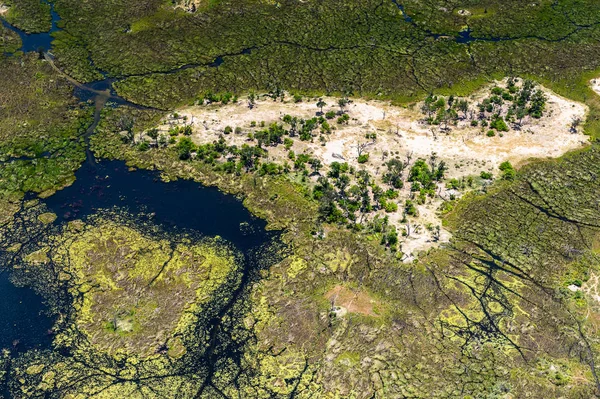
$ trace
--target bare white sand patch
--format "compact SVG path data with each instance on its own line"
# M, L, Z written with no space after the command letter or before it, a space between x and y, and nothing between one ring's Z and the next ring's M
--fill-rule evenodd
M574 292L581 291L589 298L593 300L588 302L587 317L590 317L591 313L597 313L600 306L600 279L597 273L591 272L588 280L581 285L581 288L573 284L568 287L570 289ZM569 287L574 286L578 289L573 290Z
M347 139L340 139L336 140L328 141L324 147L317 151L316 155L327 165L329 165L334 162L346 162L350 155L348 154L344 155L344 149L346 146Z
M593 79L590 81L590 85L593 91L594 90L599 96L600 94L600 78L595 78L597 79Z
M0 4L0 15L4 15L9 11L9 7L1 3Z
M487 137L485 128L472 127L468 118L462 118L447 131L425 123L418 104L405 108L381 101L354 99L345 108L350 118L347 124L336 124L337 117L328 121L334 130L329 134L322 134L324 142L315 137L311 143L295 137L292 149L296 154L306 153L321 160L326 167L334 162L346 162L357 169L366 169L382 187L389 188L382 181L386 162L393 157L414 161L419 158L429 160L433 153L438 162L443 161L449 166L446 179L476 177L484 170L499 175L498 166L507 159L514 165L521 165L533 159L558 157L567 152L588 144L588 137L572 127L573 119L585 120L588 110L586 106L559 96L547 89L541 88L547 96L546 111L541 119L526 117L518 130L516 126L501 136ZM313 118L319 110L316 97L296 104L288 98L284 102L261 98L250 108L245 100L235 104L190 106L178 110L179 118L166 118L160 128L165 133L172 125L191 124L193 131L193 140L197 143L208 143L217 140L227 127L240 128L242 132L223 135L229 144L256 143L248 139L248 134L266 128L272 123L280 123L289 128L282 120L285 114L306 119ZM400 210L394 213L378 212L388 216L391 223L406 234L401 243L406 260L411 260L420 251L449 240L450 234L442 229L434 234L435 228L441 225L438 209L444 200L461 196L460 192L449 189L442 182L435 198L428 198L426 203L418 206L418 217L403 221L402 210L405 200L411 197L410 184L405 184L397 200ZM267 148L269 161L288 162L288 154L283 145ZM491 87L486 87L469 97L470 104L476 104L489 94ZM322 111L339 111L338 98L324 97L326 105ZM363 153L369 153L369 162L358 164L358 147L364 147ZM495 82L503 86L507 82ZM597 86L600 92L600 79Z

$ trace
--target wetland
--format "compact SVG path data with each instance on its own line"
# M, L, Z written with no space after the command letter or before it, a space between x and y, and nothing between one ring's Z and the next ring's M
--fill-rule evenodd
M0 395L9 398L435 398L600 397L600 307L598 284L600 95L600 7L592 0L523 1L318 1L216 0L146 1L0 0L0 291L4 297L0 312Z

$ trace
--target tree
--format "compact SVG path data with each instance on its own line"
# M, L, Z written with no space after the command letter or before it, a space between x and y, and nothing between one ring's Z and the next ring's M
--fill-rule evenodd
M342 174L347 172L349 168L348 164L346 163L332 162L330 166L330 170L328 174L329 177L338 179Z
M545 95L542 91L538 89L534 93L531 98L531 104L528 113L534 118L538 119L542 117L545 106L547 99Z
M248 97L248 106L251 110L255 106L256 96L254 92L250 92L249 96Z
M313 158L311 158L308 162L311 166L313 170L313 173L318 173L319 171L322 167L322 163L319 159Z
M182 160L186 160L190 158L191 152L195 149L195 145L189 137L182 137L177 144L176 148L180 159Z
M429 120L431 119L433 115L437 110L435 103L437 99L437 97L430 95L425 99L423 106L421 108L422 112L427 115L427 119Z
M440 239L441 233L441 229L439 225L438 225L434 227L432 231L432 237L434 242L438 242Z
M320 176L313 191L313 198L318 201L319 204L318 211L322 219L331 223L340 222L344 220L342 213L336 205L337 195L335 190L327 178Z
M450 95L450 97L448 99L448 107L451 108L452 108L453 102L454 104L455 99L454 95Z
M569 129L571 133L577 133L577 129L580 125L582 121L580 117L578 116L573 116L572 119L570 129Z
M403 188L403 172L406 167L405 163L396 158L390 160L386 163L387 171L383 176L383 181L388 184L397 189Z
M340 194L341 196L345 196L345 191L350 182L350 177L345 174L341 174L335 181L335 186L340 190Z
M153 128L147 131L148 138L149 137L154 140L155 145L159 146L158 145L158 141L157 140L159 133L158 129L157 128Z
M443 130L447 131L448 129L448 123L451 121L455 123L458 119L458 115L454 109L446 109L448 110L443 110L442 121L444 125Z
M431 181L431 171L424 159L418 159L415 163L411 169L409 174L408 181L415 183L420 183L421 186L426 187L430 185Z
M363 153L366 149L371 143L360 143L360 142L356 144L358 158L360 158Z
M522 106L520 106L519 108L518 106L516 113L516 117L518 120L518 126L521 127L523 123L523 119L528 114L526 109Z
M167 140L167 136L163 134L161 134L158 138L158 145L162 147L166 147L168 142Z
M344 112L344 108L348 105L349 101L347 98L341 98L338 100L338 104L342 113Z
M264 150L262 150L256 147L250 146L246 144L243 144L240 151L240 161L242 165L247 171L253 169L255 166L257 159L262 155Z
M464 119L467 119L467 117L469 109L468 101L463 99L458 102L458 108L462 113L463 111Z
M323 114L323 106L324 108L327 104L324 102L322 98L320 98L316 104L317 107L320 108L320 114Z

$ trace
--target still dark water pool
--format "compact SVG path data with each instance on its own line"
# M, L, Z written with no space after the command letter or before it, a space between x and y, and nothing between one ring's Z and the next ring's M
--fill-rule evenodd
M45 308L42 302L42 298L29 288L17 287L12 284L9 277L9 272L0 272L0 293L1 297L0 304L0 348L5 348L15 352L21 352L33 349L40 349L49 347L52 339L51 331L54 321L43 313Z
M214 236L218 235L234 244L238 250L245 252L264 243L274 234L265 231L266 222L251 215L238 198L223 193L215 188L207 187L189 180L182 180L166 183L160 181L158 173L150 171L141 170L130 172L123 161L110 161L91 165L86 162L76 174L76 183L48 198L45 202L52 212L58 215L57 223L87 216L101 209L120 208L135 215L141 213L155 215L148 220L165 228L189 229L207 236Z
M191 181L183 180L167 183L160 181L156 172L148 171L130 171L122 161L113 161L94 164L84 164L76 174L76 183L43 201L50 210L58 215L57 224L89 216L103 209L119 209L142 217L166 230L189 231L209 237L219 236L229 241L242 253L246 268L254 267L256 253L260 247L279 233L265 231L266 222L251 215L238 198L221 192L215 188L206 187ZM10 281L6 271L0 275L0 348L9 348L14 352L21 352L33 349L46 349L51 347L53 320L44 314L43 298L36 294L32 289L15 287Z

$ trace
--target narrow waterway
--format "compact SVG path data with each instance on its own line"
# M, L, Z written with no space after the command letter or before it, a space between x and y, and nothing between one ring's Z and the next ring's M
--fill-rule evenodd
M26 52L45 52L50 51L53 39L52 33L59 30L57 23L60 19L59 15L55 12L53 3L42 0L44 2L50 5L51 19L51 29L47 32L29 34L11 25L5 20L0 18L2 25L8 29L18 34L22 43L21 51Z
M199 327L205 329L210 337L208 352L198 358L198 363L190 365L190 370L203 367L208 370L208 379L216 370L214 364L224 356L239 359L241 344L229 336L231 327L222 325L223 320L236 320L236 305L245 300L252 283L260 279L260 270L268 265L264 258L263 248L277 238L278 233L266 231L266 222L251 215L238 198L191 181L161 182L157 173L148 171L130 171L123 162L97 162L89 148L89 139L94 133L104 106L108 103L118 106L139 107L119 97L112 88L113 78L87 84L81 84L62 72L55 64L51 54L53 37L51 33L56 31L59 17L52 6L52 28L49 32L40 34L27 34L11 26L3 20L3 24L19 34L23 43L21 50L25 52L38 52L43 55L47 62L67 79L74 86L74 95L82 101L91 101L94 105L94 120L85 133L87 160L77 172L75 183L42 201L49 211L56 213L58 217L54 224L59 225L75 219L84 219L102 210L115 209L146 218L145 222L155 224L164 230L189 231L202 236L211 237L219 236L233 245L242 255L243 271L227 302L215 304L214 314ZM54 319L45 314L44 299L29 288L17 287L11 283L8 271L17 264L4 264L4 273L0 274L0 293L4 299L0 307L0 348L9 348L15 355L33 349L51 349ZM4 387L0 386L0 396L11 397ZM224 60L218 57L213 66L217 66Z

